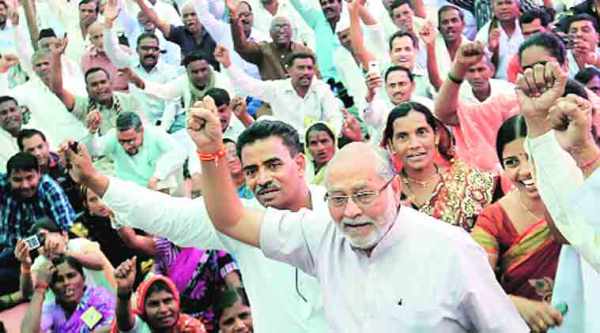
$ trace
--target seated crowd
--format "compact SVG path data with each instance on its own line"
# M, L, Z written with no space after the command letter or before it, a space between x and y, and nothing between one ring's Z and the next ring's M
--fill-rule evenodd
M600 0L567 1L349 0L0 0L0 333L6 312L24 303L18 320L21 332L307 332L600 332L600 222L595 208L600 192L600 63Z

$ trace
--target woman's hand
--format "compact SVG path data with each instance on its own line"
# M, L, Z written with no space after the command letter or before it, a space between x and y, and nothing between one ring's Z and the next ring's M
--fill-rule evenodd
M516 296L510 296L515 306L522 317L527 323L533 333L538 333L545 332L550 328L561 325L563 318L560 312L547 303L539 301L535 301Z

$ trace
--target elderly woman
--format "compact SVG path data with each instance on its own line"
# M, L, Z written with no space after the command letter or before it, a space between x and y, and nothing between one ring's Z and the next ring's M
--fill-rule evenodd
M527 129L524 119L520 116L515 116L505 121L498 131L496 143L497 153L507 177L512 181L514 190L508 193L497 202L485 208L480 215L472 232L472 236L488 253L490 263L500 278L500 283L515 305L519 312L534 332L541 332L561 321L561 314L550 306L554 279L556 273L561 246L559 242L560 236L552 231L553 225L548 221L549 215L536 187L528 154L524 149L524 141L527 134Z
M388 117L383 136L382 144L394 155L403 185L402 196L405 203L420 211L453 225L459 226L468 231L472 228L478 215L484 207L492 202L497 183L495 177L491 174L473 169L454 156L452 138L449 132L432 114L424 105L414 102L407 102L399 105L392 110Z
M32 332L46 332L79 333L91 332L97 329L109 326L114 316L115 302L113 295L104 288L86 284L82 264L73 257L63 256L43 265L38 272L33 296L21 325L21 332L27 333ZM53 292L56 298L50 302L44 300L48 286Z

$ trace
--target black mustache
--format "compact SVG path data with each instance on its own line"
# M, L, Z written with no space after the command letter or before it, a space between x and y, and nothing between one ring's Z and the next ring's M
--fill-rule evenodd
M272 190L276 190L280 189L271 182L270 182L263 185L258 185L257 188L257 194L262 194L267 191Z

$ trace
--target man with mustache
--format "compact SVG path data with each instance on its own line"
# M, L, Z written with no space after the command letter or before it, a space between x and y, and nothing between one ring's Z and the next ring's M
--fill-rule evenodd
M30 236L29 231L35 221L47 216L57 225L60 230L67 231L75 220L75 213L61 187L47 175L42 175L36 158L28 153L17 153L10 158L6 164L7 173L0 173L0 268L0 295L18 290L19 265L13 253L18 240Z
M218 233L209 221L209 216L201 199L173 198L115 178L106 177L94 169L86 150L83 146L78 155L67 149L65 153L73 165L72 174L101 197L106 204L114 211L118 220L122 223L168 239L182 247L191 247L223 249L235 256L238 260L246 291L252 304L254 328L256 332L320 333L329 331L323 315L323 305L321 301L321 291L316 280L291 266L265 258L259 250ZM244 201L249 206L267 206L296 211L304 208L325 212L327 207L322 199L324 192L321 187L308 185L305 179L305 162L303 154L299 151L301 146L298 134L291 126L280 121L261 120L254 123L241 134L237 142L237 153L241 160L243 173L248 187L253 193L256 200ZM219 163L227 164L225 153ZM222 131L219 119L218 130Z
M351 143L343 147L329 163L325 178L326 190L325 199L329 214L322 210L282 211L273 206L264 210L245 208L238 197L225 163L219 162L223 149L216 110L209 102L191 108L188 130L202 155L203 181L203 198L215 227L228 236L261 249L265 256L293 265L318 278L322 286L326 318L335 332L383 332L392 329L402 332L529 332L528 328L496 280L483 250L464 232L400 204L401 182L397 179L390 156L382 149L367 143ZM493 315L502 312L501 318Z
M183 25L177 26L170 24L159 17L156 12L145 4L145 0L135 0L142 12L147 15L150 21L156 25L168 41L172 42L180 46L182 58L193 51L201 50L209 56L208 60L211 66L218 70L220 65L212 55L216 46L215 42L200 23L195 9L193 3L189 2L184 5L181 9L181 14L183 21Z
M254 26L258 29L264 32L270 31L273 20L278 17L284 17L289 19L291 26L292 34L298 42L311 48L314 48L315 42L315 37L313 32L304 21L296 10L292 6L288 0L262 0L258 1L254 1L257 5L254 9Z
M234 85L247 94L270 104L273 116L291 125L300 133L305 133L305 127L316 121L327 121L338 133L342 128L343 116L341 104L335 97L327 84L315 78L315 56L311 53L295 52L287 60L289 79L262 81L251 78L232 63L227 49L222 46L218 46L215 55Z
M116 1L110 0L106 5L104 11L105 19L104 42L106 53L111 62L119 68L127 68L141 78L148 81L163 83L174 80L178 75L178 68L161 61L159 37L152 33L142 33L137 37L136 46L137 57L125 52L119 44L115 29L112 27L119 12ZM141 104L144 113L150 124L159 126L165 131L170 131L174 124L183 120L183 113L177 105L177 100L164 100L151 97L132 86L131 92ZM179 128L183 127L181 123Z
M113 90L118 91L128 91L128 81L127 77L118 72L118 68L114 62L109 58L104 46L104 38L103 38L105 27L103 23L95 22L88 28L89 38L92 45L84 54L81 59L81 67L84 72L94 67L100 67L107 71L112 79L111 82ZM126 46L119 46L124 48Z

